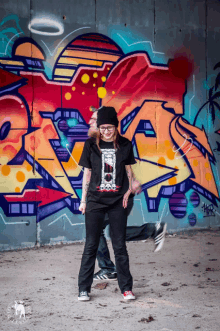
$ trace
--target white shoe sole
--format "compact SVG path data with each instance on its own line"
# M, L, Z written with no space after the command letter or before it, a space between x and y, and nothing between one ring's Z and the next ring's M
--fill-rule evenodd
M86 298L87 297L78 297L78 301L89 301L90 299L90 297Z
M127 298L123 297L125 301L126 300L135 300L137 298L135 296L131 297L125 297Z
M101 279L93 278L94 281L117 281L117 278L111 279L107 278Z

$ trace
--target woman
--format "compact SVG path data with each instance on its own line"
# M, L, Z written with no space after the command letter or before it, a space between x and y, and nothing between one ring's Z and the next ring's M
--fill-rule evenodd
M105 214L108 213L116 265L117 270L119 287L125 300L135 299L132 289L133 281L129 269L129 260L125 242L126 235L127 215L127 206L129 197L131 194L131 165L136 163L133 153L132 145L130 141L119 134L117 129L118 125L117 113L113 107L103 107L98 110L97 122L98 132L96 139L92 138L88 139L85 143L82 155L79 164L84 167L82 198L79 210L85 215L86 233L86 241L81 263L78 282L79 288L79 293L78 300L85 301L90 299L89 294L93 280L93 276L95 265L96 254L103 225Z

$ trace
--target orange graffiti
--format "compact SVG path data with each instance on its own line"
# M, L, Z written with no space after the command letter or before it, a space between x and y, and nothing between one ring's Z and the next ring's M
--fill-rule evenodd
M10 166L6 165L3 165L1 170L2 174L2 175L7 176L9 175L11 171Z
M22 171L18 171L16 175L16 178L18 182L24 182L25 180L25 176L23 172Z

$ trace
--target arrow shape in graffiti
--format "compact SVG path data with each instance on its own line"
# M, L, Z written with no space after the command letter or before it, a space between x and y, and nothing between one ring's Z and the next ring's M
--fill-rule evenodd
M177 175L178 169L166 166L146 159L142 159L136 158L137 162L133 167L134 172L137 179L142 185L142 189L148 189L161 183Z
M213 153L209 144L208 140L204 127L202 127L202 129L199 128L190 124L187 120L182 118L183 117L179 117L177 121L180 127L184 130L188 132L189 136L190 136L198 141L206 150L212 157L213 155Z
M15 202L19 203L24 202L37 202L39 203L38 207L41 207L55 202L66 198L70 196L71 196L71 194L52 189L46 188L39 186L37 186L38 190L25 190L25 192L21 195L4 195L5 199L9 202Z

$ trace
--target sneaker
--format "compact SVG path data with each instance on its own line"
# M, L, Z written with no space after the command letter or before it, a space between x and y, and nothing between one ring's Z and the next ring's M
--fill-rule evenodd
M135 298L135 296L132 291L125 291L123 294L124 301L125 300L134 300Z
M81 301L89 301L90 299L90 297L87 291L81 291L80 293L79 291L78 300Z
M117 280L117 272L109 272L105 270L101 270L103 269L100 270L96 273L94 274L93 279L94 280Z
M154 237L155 244L155 248L154 252L157 252L162 249L165 240L165 236L167 225L167 223L157 223L156 225L156 229Z

